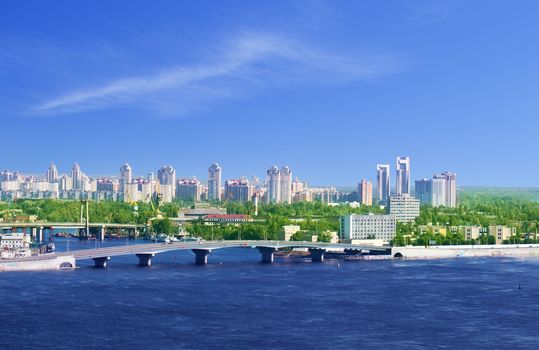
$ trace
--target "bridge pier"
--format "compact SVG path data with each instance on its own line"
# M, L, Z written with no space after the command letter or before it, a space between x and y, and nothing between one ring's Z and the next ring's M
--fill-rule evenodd
M261 254L261 262L264 263L273 263L274 259L274 254L277 250L276 248L272 247L258 247L258 249Z
M37 238L37 228L35 227L31 227L30 229L30 233L31 241L35 242Z
M325 249L314 248L310 248L309 251L311 258L312 258L312 262L323 262L324 260L324 255L326 251Z
M205 249L192 249L192 251L195 255L195 264L198 265L203 265L207 264L208 259L208 255L212 254L211 253L211 250Z
M100 240L99 241L103 242L105 239L106 227L102 226L98 228L100 229L99 230L98 237L96 237Z
M99 257L97 258L92 258L94 262L94 267L99 268L106 268L108 260L110 260L110 257Z
M362 249L354 249L348 248L350 249L344 249L344 253L347 255L360 255L362 253Z
M43 239L44 234L43 230L44 231L43 227L38 227L37 229L37 233L36 240L37 242L42 243L44 239L44 237Z
M147 267L151 266L152 260L152 258L156 255L153 253L141 253L136 255L139 259L139 266L142 266Z

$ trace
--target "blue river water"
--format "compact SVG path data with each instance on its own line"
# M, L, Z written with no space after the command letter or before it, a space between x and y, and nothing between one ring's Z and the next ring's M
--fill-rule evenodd
M91 262L82 261L77 270L68 271L4 273L0 274L0 349L39 348L75 349L107 348L154 349L303 349L373 349L533 349L539 347L539 259L469 258L423 261L328 261L314 264L307 259L277 258L275 264L261 265L258 250L237 248L215 251L206 266L195 266L192 252L171 252L158 255L150 268L138 267L136 257L112 257L107 270L93 268ZM70 240L71 248L93 248L96 243ZM66 248L66 240L56 242L60 251ZM105 246L125 242L105 242Z

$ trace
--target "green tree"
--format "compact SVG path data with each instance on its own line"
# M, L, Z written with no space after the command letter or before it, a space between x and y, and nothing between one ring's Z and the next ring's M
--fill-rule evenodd
M171 234L177 232L177 228L173 225L172 221L168 218L165 218L161 219L154 219L152 222L152 228L154 232L160 234L162 233L167 234Z
M305 241L305 237L303 232L302 231L298 231L291 236L290 240L293 241Z
M325 231L318 234L318 241L321 242L329 243L331 240L331 234L329 232Z

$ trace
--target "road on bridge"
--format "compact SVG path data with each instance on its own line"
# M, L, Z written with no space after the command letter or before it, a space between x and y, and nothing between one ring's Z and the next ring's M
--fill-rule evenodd
M248 248L271 248L277 250L287 248L300 248L321 249L327 251L339 251L346 250L361 251L359 250L385 252L390 251L390 247L374 246L362 246L346 244L318 243L287 241L267 241L245 240L236 240L234 241L215 241L156 243L135 244L123 246L114 246L102 248L73 250L68 252L58 253L59 256L71 255L77 260L137 254L154 254L178 250L206 250L210 251L219 249L239 247Z

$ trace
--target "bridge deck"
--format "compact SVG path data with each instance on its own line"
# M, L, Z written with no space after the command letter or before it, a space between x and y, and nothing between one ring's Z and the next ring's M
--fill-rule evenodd
M156 243L125 245L127 246L115 246L102 248L73 250L68 252L64 252L56 255L70 255L74 256L76 260L90 259L102 257L107 257L148 253L160 253L169 251L199 249L208 250L212 250L228 248L253 248L264 247L277 249L290 248L315 248L335 251L344 249L376 251L381 252L389 252L392 248L377 246L363 246L343 244L298 242L280 241L257 241L244 240L240 241L214 241L192 242Z
M14 227L18 228L33 227L42 227L49 228L47 227L62 228L85 228L86 224L78 222L75 223L71 222L65 222L61 223L57 222L0 222L0 228L9 228ZM143 228L146 226L142 224L129 224L107 223L102 223L92 222L87 226L92 227L98 227L121 228Z

